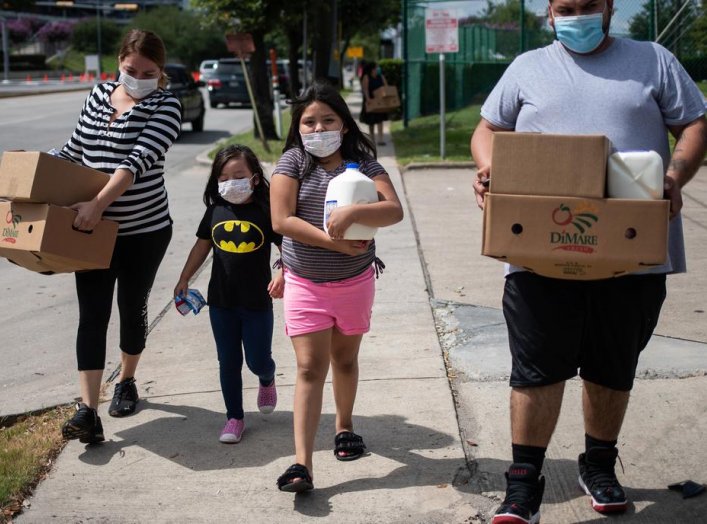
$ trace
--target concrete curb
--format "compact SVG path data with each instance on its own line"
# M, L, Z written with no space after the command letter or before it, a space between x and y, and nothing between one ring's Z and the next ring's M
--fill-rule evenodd
M34 96L41 95L62 93L80 91L89 91L95 84L89 85L73 86L62 89L57 89L53 88L45 90L33 91L15 91L7 92L0 90L0 98L8 98L26 96Z

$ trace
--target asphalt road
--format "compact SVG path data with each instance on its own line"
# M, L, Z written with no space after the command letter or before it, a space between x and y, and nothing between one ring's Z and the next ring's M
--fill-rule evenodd
M4 325L0 337L0 416L10 415L70 401L78 395L75 359L75 338L78 310L72 273L46 276L15 267L4 259L0 259L0 308ZM170 303L171 291L188 252L202 211L203 169L195 170L195 157L221 139L252 127L252 111L244 109L210 109L207 104L205 132L193 133L189 124L184 124L182 135L168 153L166 181L175 228L173 239L154 286L149 305L150 322ZM0 99L0 151L17 149L45 151L63 146L74 127L87 92L71 92ZM113 370L118 363L117 336L117 310L109 330L108 361L107 370Z

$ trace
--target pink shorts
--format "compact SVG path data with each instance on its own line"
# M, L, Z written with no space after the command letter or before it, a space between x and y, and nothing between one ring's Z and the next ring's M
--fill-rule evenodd
M374 270L372 266L359 275L345 280L325 283L316 283L296 275L290 271L285 270L284 306L285 326L286 334L291 337L321 331L335 327L344 335L354 335L363 334L369 331L371 315L375 292Z

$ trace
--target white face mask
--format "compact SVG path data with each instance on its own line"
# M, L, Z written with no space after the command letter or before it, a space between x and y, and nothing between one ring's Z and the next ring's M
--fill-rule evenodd
M340 148L342 141L342 135L341 130L333 131L316 132L304 134L300 134L305 150L314 156L321 158L330 156Z
M137 79L121 71L118 80L118 82L122 84L127 94L133 98L138 99L144 98L158 88L159 84L159 78L143 79Z
M220 182L218 182L218 191L221 197L228 202L234 204L241 204L247 201L253 193L253 189L250 182L251 178L232 179Z

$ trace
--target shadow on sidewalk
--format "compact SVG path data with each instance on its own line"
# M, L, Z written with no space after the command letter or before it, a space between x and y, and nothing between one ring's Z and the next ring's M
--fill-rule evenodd
M87 446L78 459L87 464L101 466L123 456L127 448L138 446L193 471L223 470L264 466L288 456L294 460L291 411L277 411L268 416L251 412L245 413L246 428L242 442L235 445L225 445L218 442L218 435L225 421L223 413L199 407L155 402L142 399L136 417L148 410L162 411L164 415L114 434L119 440L111 439L97 446ZM316 469L326 469L329 479L333 470L341 470L341 477L350 478L346 463L337 461L333 455L335 418L333 414L323 414L314 451L329 451L331 458L315 457L315 491L293 498L294 510L308 516L327 516L331 510L330 498L343 493L360 492L381 489L400 489L417 486L430 486L447 487L451 484L458 490L467 491L468 471L464 460L454 452L455 438L432 428L409 423L398 415L354 416L355 430L363 436L368 447L369 454L360 459L366 461L371 456L383 457L397 464L385 468L388 473L379 477L364 477L345 481L322 488L317 487ZM274 487L276 477L258 479L254 482ZM448 448L455 458L437 458L446 455L437 450ZM254 475L249 470L245 475Z

